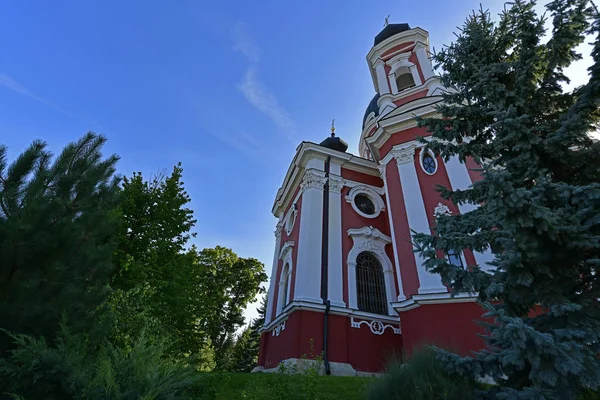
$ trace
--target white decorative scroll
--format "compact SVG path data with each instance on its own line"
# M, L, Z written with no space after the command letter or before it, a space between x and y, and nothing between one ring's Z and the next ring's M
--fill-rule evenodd
M435 208L434 211L434 217L437 217L441 215L451 215L452 213L448 206L440 202Z
M344 180L340 178L334 177L330 177L329 180L329 190L334 193L341 193L341 191L345 184Z
M302 180L301 186L301 190L304 190L308 188L314 188L323 189L326 181L326 178L322 175L312 170L307 170Z
M285 330L285 327L286 321L284 321L278 325L274 328L272 332L272 336L279 336L281 332Z
M411 162L414 160L414 156L416 147L415 145L409 145L411 146L405 148L397 149L392 150L392 154L396 160L398 164L403 164Z
M394 334L401 334L401 330L399 327L395 327L390 324L384 324L383 322L376 320L357 320L353 317L351 317L351 328L360 328L364 324L368 326L373 334L378 335L383 335L386 329L391 328Z

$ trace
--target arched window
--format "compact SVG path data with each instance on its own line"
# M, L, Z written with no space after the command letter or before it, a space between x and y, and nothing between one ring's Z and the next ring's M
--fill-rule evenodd
M372 254L368 252L363 252L358 255L356 263L356 275L357 301L359 310L369 312L380 314L388 314L387 296L385 286L385 279L382 266L378 259Z
M411 72L406 67L399 69L396 73L396 85L399 92L409 88L415 86L415 82Z
M278 301L279 305L279 312L283 310L283 309L289 302L288 296L289 296L288 290L289 286L289 277L290 273L289 268L289 264L286 263L282 271L280 279L279 288L279 297Z

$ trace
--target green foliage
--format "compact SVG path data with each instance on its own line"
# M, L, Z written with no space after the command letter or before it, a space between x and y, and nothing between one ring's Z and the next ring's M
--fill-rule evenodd
M449 90L438 108L442 118L421 119L420 124L432 132L433 140L427 145L446 160L456 155L462 161L471 156L482 165L483 179L465 191L440 188L441 195L457 204L476 204L481 206L463 215L438 217L434 235L416 234L414 239L430 270L441 274L443 280L455 292L477 292L494 323L489 325L488 347L473 358L463 358L440 350L440 354L451 371L471 376L492 377L499 385L480 395L486 398L555 399L574 399L586 388L597 389L600 384L600 275L597 270L600 257L600 144L590 138L589 133L598 128L600 93L600 33L598 15L586 0L555 0L545 5L553 22L548 42L543 43L545 18L535 14L533 1L516 0L501 16L498 25L492 22L487 12L476 13L468 19L454 43L434 57L443 71L442 82ZM593 35L592 65L589 69L589 83L569 93L562 88L568 81L564 71L572 62L582 58L575 50L587 34ZM495 256L490 272L477 265L463 270L436 256L436 250L484 250L491 248ZM536 307L543 313L528 315Z
M264 325L266 310L267 298L264 294L260 306L258 309L259 316L252 321L246 329L237 337L232 349L230 364L227 369L232 372L250 372L253 368L257 366L260 346L260 336L259 329Z
M200 317L199 322L201 330L207 332L215 350L216 370L226 370L230 364L230 353L234 344L233 335L237 328L243 325L244 321L243 311L247 304L255 300L256 296L265 291L259 286L267 277L264 271L264 265L254 258L240 258L232 250L218 246L213 249L205 249L198 253L194 264L199 286L198 308Z
M51 340L58 329L62 312L67 314L77 330L91 330L96 307L107 297L109 279L113 270L112 255L115 249L114 236L118 221L116 209L119 199L118 179L114 175L117 156L103 158L101 152L105 139L90 132L77 142L67 145L54 161L44 142L36 141L11 164L7 164L5 147L0 145L0 319L2 328L18 333L30 334ZM11 339L6 335L0 334L0 358L11 347Z
M84 335L72 333L64 324L54 346L49 345L43 337L38 338L20 334L10 334L16 345L7 358L0 360L0 377L4 384L4 389L30 399L100 399L105 400L164 399L175 400L188 398L187 391L193 389L198 391L199 377L195 370L180 363L169 362L164 359L164 345L150 341L145 335L139 337L129 351L125 352L109 343L104 343L98 349L90 346Z
M386 367L385 375L372 381L367 391L366 399L371 400L467 400L475 398L474 391L477 386L474 381L457 374L449 374L442 361L438 360L434 351L426 348L416 350L405 364L397 360L392 360Z

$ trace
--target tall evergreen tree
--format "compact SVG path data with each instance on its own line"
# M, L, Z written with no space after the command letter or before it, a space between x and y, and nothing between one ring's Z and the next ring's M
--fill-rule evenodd
M118 223L119 178L114 175L117 156L102 157L101 149L105 141L103 137L90 133L77 142L67 145L54 161L44 142L36 141L9 166L6 157L6 147L0 145L0 327L11 332L53 338L64 314L73 328L81 331L93 327L93 316L98 305L106 298L109 279L113 270L112 255L116 249L114 239ZM0 334L0 358L13 342L6 334Z
M258 317L252 320L243 332L237 337L232 352L231 363L229 370L236 372L250 372L253 368L257 366L260 347L260 335L259 330L264 324L266 312L267 296L263 295L258 311Z
M442 118L420 120L433 134L428 146L447 160L454 155L463 161L471 156L482 165L483 179L462 192L440 188L443 197L454 202L481 205L476 209L463 215L438 217L434 235L415 235L414 239L427 261L425 266L441 275L454 293L476 291L494 322L488 325L487 348L466 359L440 350L440 355L454 372L476 376L491 376L499 385L481 396L486 398L551 399L574 399L586 388L598 389L600 382L600 273L600 144L590 138L590 132L598 129L600 93L600 34L598 14L587 0L554 0L545 5L552 19L552 30L544 44L546 18L535 14L535 1L516 0L501 15L498 24L493 23L488 12L481 11L468 18L455 42L434 56L443 72L442 81L448 90L439 109ZM565 91L564 85L569 82L564 70L581 57L575 50L584 41L586 34L593 35L592 66L588 69L590 82L572 91ZM464 249L483 251L491 247L495 256L490 273L478 266L461 269L436 256L436 249L460 251Z

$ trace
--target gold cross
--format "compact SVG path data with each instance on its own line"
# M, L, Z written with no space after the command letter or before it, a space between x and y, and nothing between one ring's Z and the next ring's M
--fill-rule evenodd
M334 125L335 121L335 117L332 121L331 128L332 137L335 133L335 127Z

